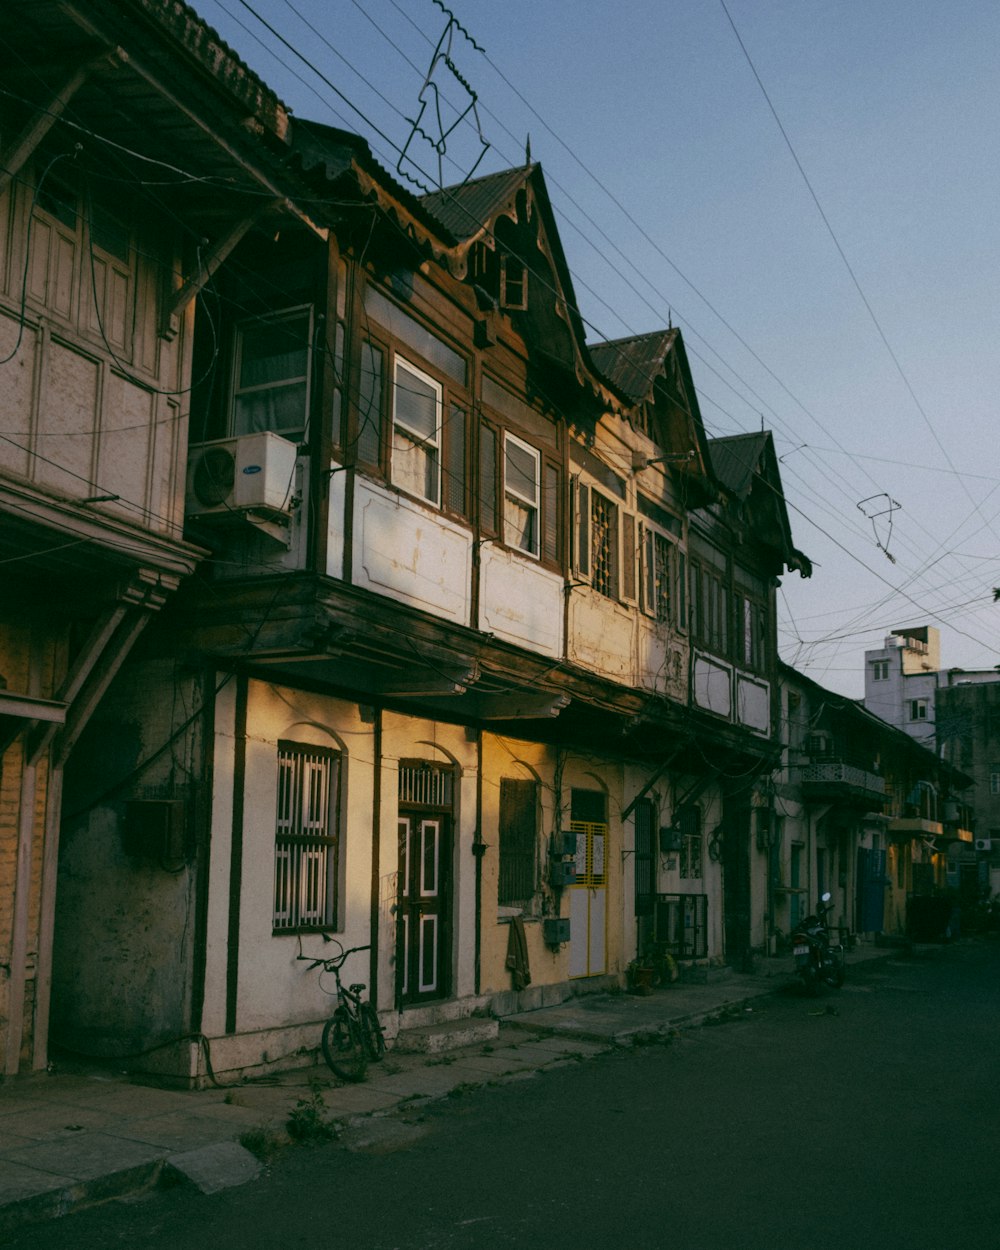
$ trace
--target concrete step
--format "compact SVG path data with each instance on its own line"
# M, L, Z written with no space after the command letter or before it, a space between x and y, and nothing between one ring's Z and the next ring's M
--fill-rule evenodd
M449 1020L414 1028L399 1030L392 1049L407 1053L440 1053L494 1040L499 1036L499 1021L488 1017L466 1017L461 1019Z

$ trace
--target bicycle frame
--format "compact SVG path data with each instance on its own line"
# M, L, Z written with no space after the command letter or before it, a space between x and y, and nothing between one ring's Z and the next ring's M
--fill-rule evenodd
M344 950L336 939L323 935L326 941L335 943L338 953L326 958L311 957L300 952L297 959L309 961L309 969L319 968L334 975L336 987L337 1007L324 1027L321 1038L321 1048L326 1061L335 1074L346 1080L359 1081L363 1079L369 1061L376 1062L383 1057L385 1049L384 1034L376 1012L370 1003L362 998L364 983L343 984L339 971L350 954L370 949L368 945Z

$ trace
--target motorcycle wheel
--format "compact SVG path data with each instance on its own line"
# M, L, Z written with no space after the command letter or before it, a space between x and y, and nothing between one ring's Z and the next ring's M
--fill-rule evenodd
M820 984L820 979L814 966L811 964L799 970L804 992L808 995L813 996L819 994Z
M845 978L845 970L843 965L837 965L827 974L826 978L827 984L835 988L839 988L843 986Z

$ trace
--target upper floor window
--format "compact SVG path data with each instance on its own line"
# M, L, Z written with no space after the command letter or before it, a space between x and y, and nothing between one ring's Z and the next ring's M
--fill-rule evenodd
M644 525L640 525L640 600L642 609L659 622L683 629L685 625L686 591L686 558L674 541Z
M888 680L889 676L889 661L886 659L873 661L872 667L873 681L879 681Z
M491 410L478 429L479 450L477 487L478 521L482 533L500 538L506 546L557 567L561 561L563 523L562 474L555 447L555 433L545 427L545 416L485 374L482 380L483 404ZM508 426L513 424L520 433L514 434Z
M397 355L395 363L393 398L393 434L391 458L391 479L395 485L436 505L440 503L441 467L441 437L443 389L435 380Z
M618 547L619 525L619 513L617 504L595 491L591 491L590 530L592 565L592 586L599 592L611 598L617 598L619 590L619 554Z
M504 308L514 310L526 310L528 305L528 270L523 261L509 253L505 253L501 258L500 271L500 305Z
M79 173L64 163L52 162L33 194L25 186L20 193L30 195L31 229L28 238L30 250L25 269L25 299L112 353L118 359L132 364L134 318L136 314L136 269L140 254L134 247L130 225L131 203L122 193L112 199L102 189L89 190ZM155 316L152 305L141 310Z
M721 655L728 655L730 594L726 580L721 570L693 563L691 597L692 631L697 641Z
M1000 764L993 764L990 769L989 778L990 790L990 794L994 796L1000 795Z
M541 459L539 451L508 433L505 438L504 492L504 541L510 546L534 556L539 556L539 520L541 485L540 473Z
M928 715L928 702L927 698L908 700L908 713L910 721L922 721L927 719Z
M305 439L308 425L311 322L311 308L305 307L280 312L243 323L237 328L233 406L233 431L236 435L272 431L293 441Z
M765 602L740 592L737 597L737 603L739 615L739 632L737 661L749 669L760 671L765 667L767 652L767 612Z
M399 489L458 516L468 516L467 425L469 406L465 389L468 371L466 359L374 287L367 288L364 309L370 333L360 344L355 445L358 461L380 472Z

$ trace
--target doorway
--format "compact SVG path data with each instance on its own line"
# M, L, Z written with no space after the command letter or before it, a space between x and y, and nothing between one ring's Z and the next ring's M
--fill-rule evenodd
M451 944L451 860L454 782L452 769L419 762L401 762L398 829L397 994L402 1007L443 999L450 992Z
M606 853L608 832L606 796L603 792L573 789L571 793L571 811L570 832L575 835L576 881L570 888L570 930L569 977L602 975L607 969L607 874Z

